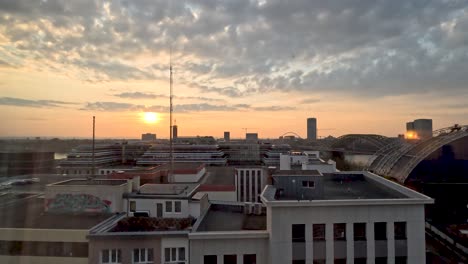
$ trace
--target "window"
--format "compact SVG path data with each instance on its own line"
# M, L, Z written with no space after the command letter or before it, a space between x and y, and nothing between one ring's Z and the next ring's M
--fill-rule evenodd
M313 227L313 240L316 241L325 240L325 224L314 224Z
M306 263L305 260L294 260L293 259L292 264L305 264Z
M406 222L395 222L394 225L394 236L395 240L403 240L407 238L406 235Z
M366 224L364 223L355 223L353 224L354 234L354 241L365 241L366 239Z
M386 222L376 222L374 225L374 232L375 240L387 240L386 227Z
M407 257L405 256L398 256L400 257L395 257L395 264L407 264Z
M181 248L165 248L164 251L164 263L177 263L177 264L181 263L185 263L186 258L185 253L185 248L183 247L179 247Z
M237 255L224 255L223 258L224 264L237 264Z
M172 213L173 209L172 211L172 201L166 201L165 204L165 211L168 213Z
M307 188L314 188L315 186L315 185L314 181L302 181L302 187Z
M114 264L121 263L121 250L119 249L106 249L101 251L101 263L104 264L110 263Z
M346 240L346 224L344 223L337 223L339 224L334 224L334 240Z
M334 264L346 264L346 259L334 259Z
M217 264L217 256L215 255L205 255L204 258L204 262L202 263L207 264Z
M305 225L303 224L293 224L292 227L292 242L305 242Z
M387 257L376 257L375 260L375 264L387 264L388 262Z
M144 264L154 263L153 262L153 249L151 248L140 248L138 249L134 249L133 252L133 263Z
M174 204L174 208L176 213L180 213L181 211L181 201L175 201Z
M326 260L324 259L314 259L313 262L313 264L326 264Z
M243 263L246 264L256 264L256 254L247 254L243 255Z
M367 258L355 258L354 260L354 264L367 264Z
M131 212L135 212L136 210L136 201L130 201L130 210Z

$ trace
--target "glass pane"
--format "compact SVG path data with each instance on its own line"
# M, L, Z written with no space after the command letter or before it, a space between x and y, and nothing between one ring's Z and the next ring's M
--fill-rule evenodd
M135 262L139 262L139 258L140 260L139 256L140 250L138 249L134 249L133 252L133 261Z
M109 261L109 250L103 250L102 253L102 262L104 263L108 263Z
M120 263L121 263L121 251L119 248L117 251L117 262Z
M151 262L153 261L153 249L151 248L146 249L148 250L148 261Z
M167 201L165 202L166 208L166 212L172 212L172 201Z
M181 201L176 201L175 204L175 212L181 212Z
M116 262L117 260L117 253L116 251L118 250L114 249L113 249L111 253L111 258L112 262Z
M171 248L171 259L172 261L176 261L177 248Z
M170 256L170 248L165 248L165 261L171 261Z
M185 248L181 247L182 248L179 248L178 257L179 259L177 260L185 260Z

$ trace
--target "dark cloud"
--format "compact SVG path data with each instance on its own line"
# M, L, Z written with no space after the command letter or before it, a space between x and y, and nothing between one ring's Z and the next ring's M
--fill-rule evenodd
M24 52L8 55L17 57L29 51L29 58L53 62L66 67L76 67L86 70L83 79L96 80L143 80L167 78L167 62L161 61L147 67L134 64L133 57L143 52L157 55L167 53L172 45L177 81L202 92L233 98L278 91L331 92L342 92L359 96L374 97L393 94L416 94L424 92L455 93L466 92L468 65L468 2L459 0L397 1L338 1L303 0L289 1L272 0L263 2L247 0L231 1L93 1L47 1L5 0L0 2L0 33L5 37L7 45Z
M76 103L60 101L52 100L32 100L19 98L5 97L1 97L0 100L0 105L5 105L23 107L47 108L64 107L68 105L72 105Z
M236 111L246 111L250 110L261 111L280 111L291 110L296 109L292 107L270 106L253 107L247 104L223 105L218 105L206 103L199 103L197 104L178 104L174 106L174 112L178 113L199 112L210 112L219 111L223 112ZM134 111L144 111L165 112L169 112L169 107L165 106L157 106L159 105L148 106L136 104L117 102L89 102L80 110L99 111L111 112Z
M320 99L312 98L306 98L308 99L304 99L300 101L300 104L312 104L320 102Z
M138 92L124 92L122 93L116 94L114 95L121 98L138 99L147 99L164 98L168 98L168 96L164 95L157 95L152 93Z

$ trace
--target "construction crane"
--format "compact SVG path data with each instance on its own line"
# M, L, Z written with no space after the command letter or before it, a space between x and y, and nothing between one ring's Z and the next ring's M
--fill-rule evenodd
M245 132L246 133L247 133L249 129L257 129L255 128L242 128Z

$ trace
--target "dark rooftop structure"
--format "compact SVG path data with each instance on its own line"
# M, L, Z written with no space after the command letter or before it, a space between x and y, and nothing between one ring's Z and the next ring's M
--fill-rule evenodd
M124 180L104 179L90 179L92 180L84 179L72 179L64 181L63 181L51 184L49 185L72 185L70 186L77 185L81 186L86 185L113 185L111 186L126 184L128 180Z
M254 214L244 214L244 205L218 204L212 203L208 211L202 220L196 231L198 232L215 231L229 231L266 230L266 214L264 208L262 210L262 214L258 215Z
M234 167L206 167L207 173L203 179L203 184L220 185L234 185L235 183L235 171Z
M45 229L88 229L109 218L113 215L111 214L99 214L93 213L86 214L82 213L78 214L66 214L44 213L44 199L40 198L29 198L25 199L21 197L15 201L1 207L0 222L0 228L22 228Z
M317 170L279 170L272 174L273 177L278 176L321 176L322 174Z

